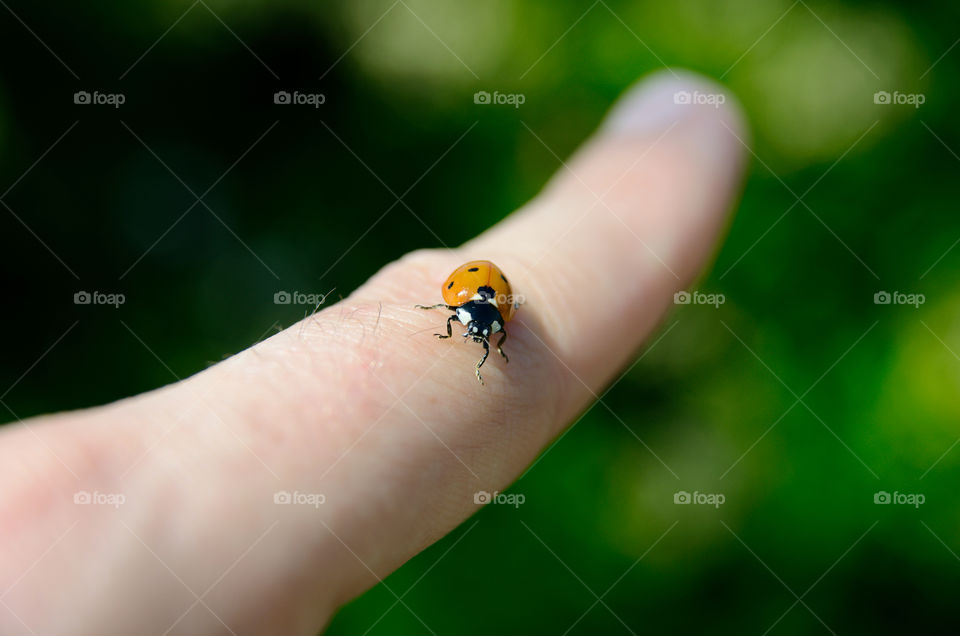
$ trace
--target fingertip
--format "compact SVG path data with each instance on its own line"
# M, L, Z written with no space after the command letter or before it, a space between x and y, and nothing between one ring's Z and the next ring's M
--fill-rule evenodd
M705 123L720 123L741 138L747 134L746 120L741 104L728 88L711 78L692 71L668 68L641 78L625 91L611 109L599 131L599 136L612 135L632 135L659 134L682 122L698 119Z

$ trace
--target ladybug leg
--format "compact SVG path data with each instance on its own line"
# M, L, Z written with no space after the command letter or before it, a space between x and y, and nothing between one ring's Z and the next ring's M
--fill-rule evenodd
M497 350L500 355L503 356L506 362L509 362L508 356L506 355L502 349L503 344L507 338L507 332L504 330L502 330L502 336L499 341L497 345Z
M414 307L419 309L430 310L439 308L443 307L447 307L447 305L443 303L442 303L431 306L427 306L416 304L418 305L414 305Z
M447 333L446 335L438 334L433 334L441 339L444 339L452 337L452 333L451 322L457 318L456 314L451 314L453 315L449 316L446 324L446 329ZM438 305L441 306L446 306L444 305Z
M489 354L489 342L485 339L482 341L484 349L484 354L478 362L476 366L476 374L477 378L481 385L484 385L480 372L480 368L486 360Z

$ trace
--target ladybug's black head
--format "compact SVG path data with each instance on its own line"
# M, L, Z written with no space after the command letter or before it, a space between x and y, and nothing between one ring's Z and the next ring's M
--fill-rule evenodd
M474 320L469 323L467 327L467 335L472 336L475 341L481 341L482 339L487 338L493 333L492 325L485 324Z
M464 336L471 337L477 342L482 342L502 329L504 322L500 313L496 306L486 301L472 301L460 308L463 314L467 318L466 325L467 330Z

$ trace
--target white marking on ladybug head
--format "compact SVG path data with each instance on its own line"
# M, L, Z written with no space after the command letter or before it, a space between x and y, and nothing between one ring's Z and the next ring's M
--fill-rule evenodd
M482 295L478 292L469 299L472 301L479 301L488 303L494 306L494 307L498 307L498 304L496 294L490 296L486 296Z

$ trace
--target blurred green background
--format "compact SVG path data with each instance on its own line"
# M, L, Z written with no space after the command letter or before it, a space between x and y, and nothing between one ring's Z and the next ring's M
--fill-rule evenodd
M694 289L725 295L724 305L680 305L646 347L639 363L563 437L509 491L526 497L523 506L491 505L337 615L328 633L839 633L924 632L956 621L955 587L960 577L960 513L953 494L960 472L958 380L960 376L960 292L954 284L960 260L960 121L957 117L960 5L944 2L899 3L681 0L672 3L392 0L332 2L262 1L35 3L7 0L0 10L0 244L3 259L5 352L0 371L4 419L101 404L185 377L302 317L304 306L274 304L278 290L346 294L386 262L416 247L459 244L529 199L595 126L614 99L638 77L667 65L692 68L722 80L740 97L751 119L753 162L744 197L712 272ZM75 305L71 297L79 291L125 294L122 307ZM124 94L122 107L73 103L76 91ZM523 93L522 106L474 104L474 92ZM322 106L274 104L276 91L324 94ZM723 494L722 506L674 504L679 491ZM874 303L880 291L925 295L922 306ZM878 491L924 495L920 506L873 503ZM923 105L874 103L876 91L924 96Z

